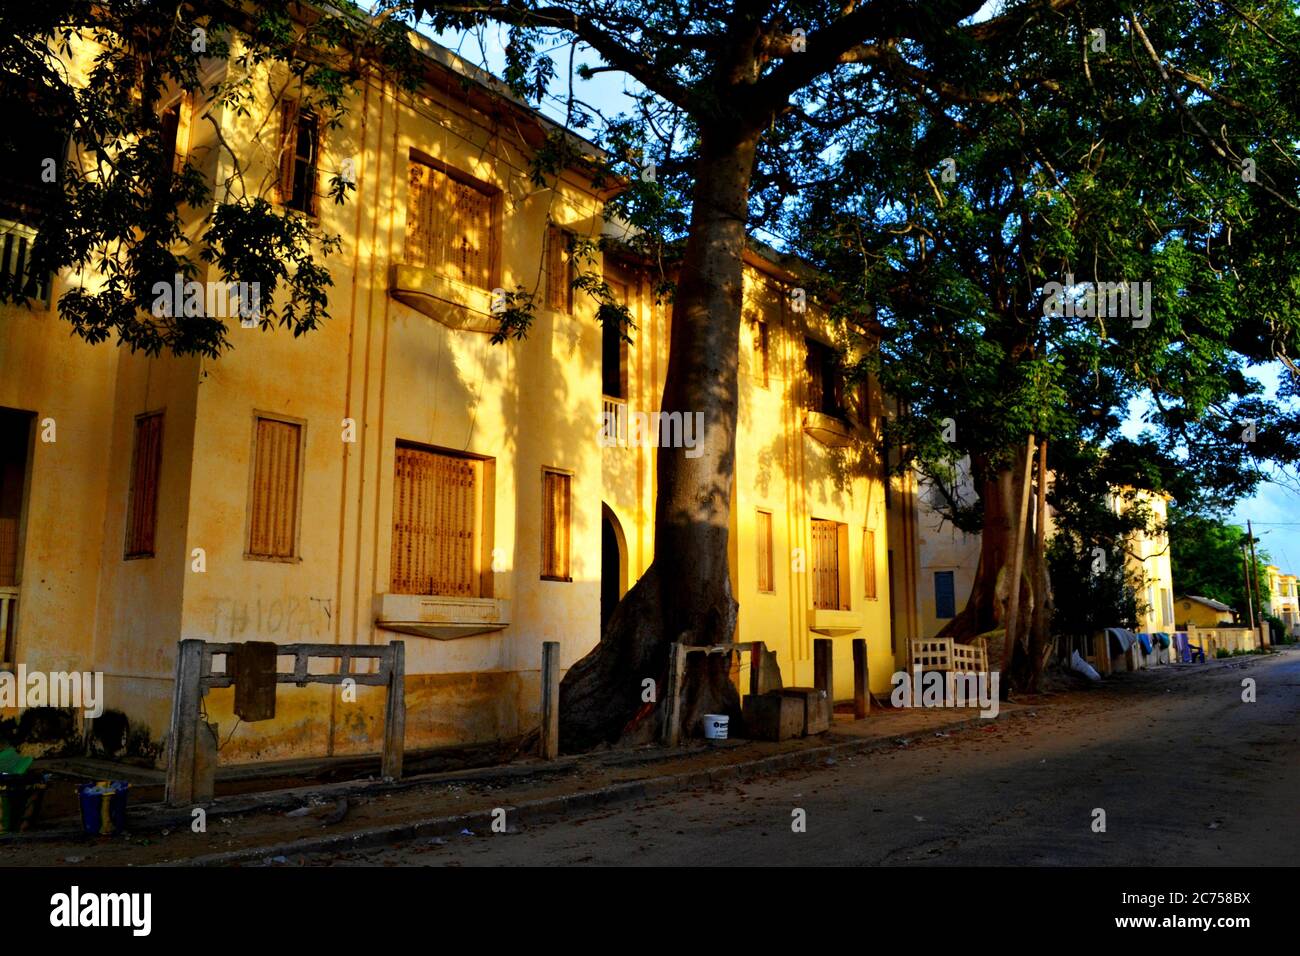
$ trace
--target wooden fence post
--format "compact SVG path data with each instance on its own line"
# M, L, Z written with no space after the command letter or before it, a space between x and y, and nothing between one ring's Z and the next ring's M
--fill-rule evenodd
M204 641L186 638L178 643L172 710L169 731L165 797L167 805L178 806L190 803L194 800L194 780Z
M814 686L825 693L825 705L828 723L833 723L834 716L832 646L832 641L828 638L814 639Z
M854 638L852 642L854 685L854 711L855 719L862 719L868 716L870 707L869 686L869 673L866 640L862 638Z
M404 744L406 714L404 690L404 642L394 640L389 643L390 658L385 715L385 730L383 748L381 776L387 779L400 779L403 772Z
M664 724L662 730L662 739L665 746L674 747L680 745L681 731L681 695L687 654L685 646L679 642L670 644L669 669L665 699Z
M541 681L541 701L542 711L541 734L541 757L546 760L555 760L559 753L559 688L560 682L559 667L560 643L553 641L545 641L542 646Z
M750 696L758 696L761 692L762 682L761 678L765 652L765 643L761 641L753 641L750 648L750 671L749 692Z

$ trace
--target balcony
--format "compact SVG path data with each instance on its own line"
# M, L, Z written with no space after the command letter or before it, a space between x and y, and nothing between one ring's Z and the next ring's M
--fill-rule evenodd
M845 610L813 607L807 611L807 627L815 633L830 637L845 636L858 633L863 627L863 613L859 610Z
M491 312L491 291L447 277L436 269L406 264L394 264L391 268L389 292L394 298L451 329L495 333L501 324Z
M804 414L803 428L806 434L829 447L846 447L852 444L857 437L854 428L842 417L819 411L807 410Z
M628 404L625 399L602 395L601 443L603 447L626 447L628 435Z
M375 596L375 625L387 630L444 641L500 631L510 625L510 601L502 599L385 593Z
M16 615L19 589L15 587L0 587L0 669L13 664L15 655Z
M36 237L36 230L11 220L0 219L0 282L11 297L21 293L31 298L44 302L49 296L49 277L33 275L30 262L32 245Z

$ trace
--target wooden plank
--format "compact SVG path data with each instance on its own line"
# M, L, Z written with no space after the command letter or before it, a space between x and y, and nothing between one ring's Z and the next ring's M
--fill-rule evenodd
M761 692L761 681L763 657L766 650L764 642L756 641L750 643L750 680L749 695L758 696Z
M180 806L194 801L195 752L201 692L200 679L203 660L204 642L187 638L178 643L172 711L168 739L168 760L165 790L165 799L169 806Z
M663 744L674 748L680 744L681 730L681 695L684 679L687 655L685 646L678 642L670 644L670 651L667 687L664 699L664 723L661 736Z
M868 716L870 704L869 689L869 672L866 640L861 638L854 638L852 642L854 684L854 711L855 719L862 719Z
M834 707L833 697L834 689L833 680L832 641L828 638L819 638L814 640L814 673L815 687L825 694L824 704L828 721L833 721Z
M392 640L387 647L390 654L390 675L385 714L385 730L381 773L384 778L397 780L401 778L403 770L404 744L406 714L404 688L405 669L404 664L404 642Z
M559 664L560 642L548 641L543 643L541 673L542 689L541 757L547 760L555 760L559 754L559 687L560 683Z

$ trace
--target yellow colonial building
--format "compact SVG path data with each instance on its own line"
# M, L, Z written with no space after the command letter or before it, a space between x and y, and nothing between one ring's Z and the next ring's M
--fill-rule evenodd
M603 616L651 562L657 447L634 439L639 420L656 412L667 366L669 305L655 300L653 271L614 243L574 262L573 241L602 237L604 192L588 176L589 145L570 136L576 160L541 187L530 177L529 158L559 128L511 97L498 82L428 40L412 37L423 55L424 83L412 93L372 74L336 130L290 99L244 113L174 96L178 149L217 183L232 173L217 134L240 156L246 179L265 176L274 199L343 238L341 252L329 258L331 320L304 337L232 323L233 348L219 358L150 356L74 338L52 304L83 276L53 276L43 307L0 307L0 665L34 670L103 672L107 702L156 747L167 730L178 640L369 645L405 642L407 748L509 739L538 724L542 642L558 640L566 668L597 643ZM873 691L887 690L891 666L889 505L877 455L881 400L872 388L844 395L831 331L815 301L796 312L791 291L806 284L798 265L758 249L747 255L731 570L739 607L738 640L762 640L776 653L786 684L812 685L813 638L834 639L836 697L852 696L851 637L867 638ZM230 690L212 690L203 705L223 740L222 762L377 751L384 703L381 689L280 685L274 720L240 724ZM586 295L569 288L575 269L596 270L629 308L635 327L630 344L603 330ZM531 289L541 306L526 341L491 344L493 289ZM324 197L327 180L345 173L357 190L342 206ZM19 236L23 208L8 204L0 228ZM6 253L5 269L22 271L22 255Z
M1282 620L1290 635L1300 635L1300 597L1297 590L1297 575L1284 573L1278 566L1270 565L1265 568L1268 584L1268 594L1266 601L1269 611L1275 616Z
M1175 614L1169 538L1166 528L1168 502L1172 499L1168 494L1124 489L1112 495L1112 507L1118 515L1137 507L1146 512L1147 526L1131 533L1126 543L1128 567L1137 590L1138 633L1172 632L1175 628Z

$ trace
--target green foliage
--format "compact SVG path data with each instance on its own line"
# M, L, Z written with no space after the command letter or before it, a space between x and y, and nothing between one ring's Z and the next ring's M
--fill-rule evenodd
M61 137L48 145L58 183L22 210L26 225L37 230L31 262L35 273L96 274L93 282L77 283L57 301L58 313L88 342L115 340L134 350L215 356L230 345L225 319L213 316L169 317L151 313L155 284L196 278L209 263L224 282L259 283L263 328L279 325L300 336L327 319L330 276L324 259L340 250L340 238L325 231L318 220L272 204L222 138L223 162L203 168L194 156L175 170L162 108L183 94L200 107L193 123L205 123L204 113L267 118L262 127L278 133L279 99L291 97L316 115L323 131L338 128L358 86L363 62L380 63L408 87L413 77L414 53L401 18L370 17L353 4L317 8L307 22L291 18L289 7L269 4L246 8L210 0L166 3L161 0L53 0L49 3L0 5L0 89L18 120L0 128L0 160L12 168L35 162L27 136L32 129L56 129ZM98 47L85 83L69 75L62 63L92 42ZM339 204L356 188L336 173L330 180L329 195ZM274 69L288 76L269 108L265 98ZM26 301L29 289L4 286L0 299ZM215 182L209 177L212 166L226 171Z
M833 157L832 171L786 206L785 227L800 249L826 273L842 319L874 314L883 338L865 361L903 410L886 428L900 470L913 465L939 482L967 456L976 486L1007 467L1030 433L1050 442L1054 509L1095 523L1108 487L1120 484L1169 492L1192 510L1247 494L1263 477L1267 463L1295 464L1300 448L1295 407L1267 400L1247 371L1252 365L1295 355L1300 345L1300 147L1300 108L1280 74L1300 43L1300 21L1292 4L1271 0L1252 5L1252 22L1208 4L1170 3L1139 9L1135 28L1124 5L1095 3L1035 19L1013 35L974 44L943 36L898 44L902 62L885 67L853 97L821 102L827 132L812 143L813 154ZM1098 316L1080 283L1150 283L1149 315ZM1149 428L1135 440L1120 431L1132 402L1151 402ZM940 68L949 88L923 81L899 90L897 79ZM1166 85L1144 45L1148 40L1176 78ZM1090 49L1093 28L1106 30L1106 50ZM1241 159L1256 160L1256 182L1243 180ZM1243 441L1246 421L1255 422L1255 441ZM1048 287L1054 282L1067 287L1057 300Z
M1248 621L1248 603L1245 582L1246 563L1243 559L1242 543L1247 540L1246 529L1227 523L1217 516L1191 513L1179 508L1171 508L1169 516L1172 578L1179 593L1207 597L1221 602L1234 609L1240 620ZM1271 561L1269 554L1257 546L1254 572L1259 594L1266 599L1269 592L1265 568ZM1257 617L1261 608L1255 607Z
M1051 630L1054 635L1076 639L1083 638L1109 627L1136 628L1138 615L1137 597L1138 583L1128 571L1123 550L1109 541L1101 544L1098 539L1084 540L1065 534L1056 534L1048 546L1048 565L1052 580L1059 583L1054 592L1054 606Z

